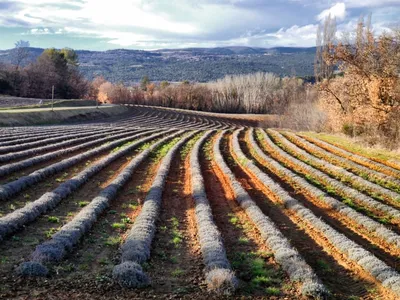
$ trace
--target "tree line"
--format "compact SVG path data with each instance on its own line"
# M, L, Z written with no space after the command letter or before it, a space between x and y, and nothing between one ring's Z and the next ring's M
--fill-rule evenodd
M302 79L294 77L286 77L282 78L272 73L256 73L254 74L227 76L218 80L206 83L193 83L186 81L179 83L172 83L165 81L157 83L152 81L146 76L142 79L141 83L135 86L127 86L123 84L113 84L100 77L96 78L91 85L89 98L98 99L103 102L114 103L153 105L205 111L231 113L259 113L282 114L290 103L294 103L298 99L302 99L312 86L304 83Z
M29 57L29 43L24 41L18 41L15 45L12 55L13 55L12 64L0 64L0 94L6 94L19 97L39 98L46 99L52 97L52 88L54 85L55 91L55 97L62 99L77 99L85 97L90 85L81 73L79 69L79 63L77 54L74 50L67 48L59 50L53 48L47 49L38 57L36 61L25 66L24 63Z

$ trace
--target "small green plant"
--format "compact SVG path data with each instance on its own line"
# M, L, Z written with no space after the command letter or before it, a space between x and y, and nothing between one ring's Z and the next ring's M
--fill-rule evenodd
M12 240L15 241L19 241L22 239L20 237L16 236L12 236Z
M7 263L8 259L7 257L0 257L0 264L3 264Z
M64 182L66 178L68 175L68 173L64 173L61 177L57 178L56 179L55 181L59 183Z
M112 236L108 237L104 243L105 245L110 246L117 246L121 244L122 240L122 238L118 236Z
M171 243L177 248L179 247L183 240L183 236L181 232L179 230L179 221L176 217L172 217L170 220L171 226L171 235L172 233Z
M51 238L53 234L57 232L59 230L56 228L50 228L49 230L45 231L45 234L47 238Z
M111 264L111 262L106 258L100 258L98 261L99 264L103 266L105 266Z
M132 222L130 218L128 217L123 218L121 219L121 223L126 224L131 224Z
M126 227L126 223L113 223L112 226L112 228L117 229L125 229Z
M54 216L49 216L48 218L48 222L53 223L59 223L60 221L60 219L58 217Z
M239 238L238 241L240 244L248 244L249 243L249 239L245 237L243 237L243 236Z
M79 207L83 207L87 206L90 202L86 201L81 201L79 202L78 203Z
M140 206L137 204L129 204L128 207L133 210L135 210Z
M135 142L133 141L129 142L128 142L120 146L115 148L113 150L112 149L110 153L115 153L133 144Z
M256 285L267 285L271 284L272 281L270 277L264 276L256 276L256 277L252 279L252 283Z
M267 287L265 291L267 295L274 296L279 296L280 294L281 293L279 288L273 287Z
M331 272L332 270L328 262L325 261L321 259L320 259L316 261L318 262L317 263L319 267L320 268L325 272Z
M185 272L181 269L178 268L176 269L173 271L172 271L171 275L174 277L179 277L183 275L184 273Z

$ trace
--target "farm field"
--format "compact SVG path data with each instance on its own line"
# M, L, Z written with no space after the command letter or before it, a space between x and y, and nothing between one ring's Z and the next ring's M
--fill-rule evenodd
M88 123L65 125L0 128L0 299L145 299L149 298L218 299L222 298L303 299L400 299L400 166L395 158L386 160L347 148L314 134L261 128L258 124L265 124L258 117L204 113L155 107L132 106L129 115Z

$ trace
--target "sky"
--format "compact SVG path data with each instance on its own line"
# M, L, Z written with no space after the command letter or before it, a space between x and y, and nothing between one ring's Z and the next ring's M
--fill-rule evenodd
M46 48L51 47L60 48L67 47L86 50L133 49L149 50L167 48L241 46L262 47L289 46L306 47L315 46L317 26L329 15L337 17L338 35L353 31L360 16L372 13L372 23L376 35L400 25L400 0L343 0L339 2L327 0L110 0L68 0L64 1L48 0L0 0L0 49L11 49L17 40L29 41L32 47Z

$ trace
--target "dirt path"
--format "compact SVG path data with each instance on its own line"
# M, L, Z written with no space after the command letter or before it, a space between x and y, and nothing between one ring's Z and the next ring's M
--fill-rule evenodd
M152 256L149 262L148 273L152 282L152 288L155 293L168 294L172 297L181 297L189 294L194 297L207 294L206 287L204 283L202 258L199 249L196 234L196 229L194 225L193 203L190 190L185 187L188 182L187 155L188 148L183 153L181 148L180 153L174 158L166 183L162 200L162 207L157 230L152 249Z

